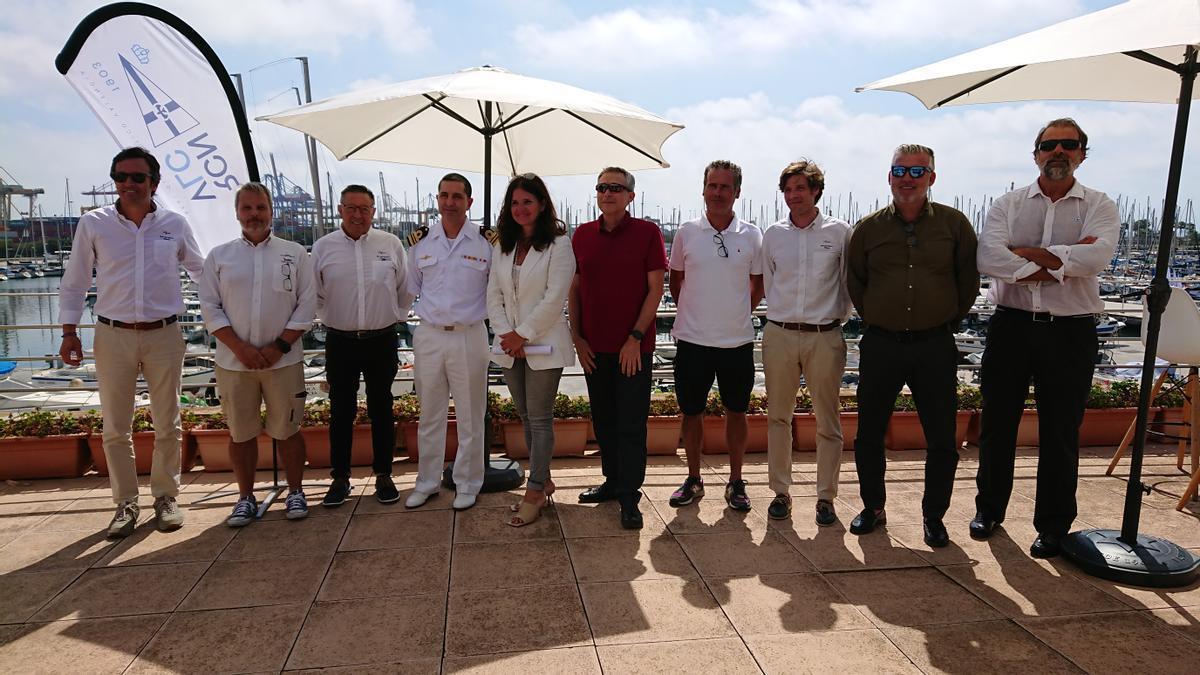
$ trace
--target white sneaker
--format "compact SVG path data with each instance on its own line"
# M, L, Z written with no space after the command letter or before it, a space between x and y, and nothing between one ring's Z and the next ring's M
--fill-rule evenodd
M408 497L405 502L405 507L411 509L419 507L425 504L430 499L436 496L439 492L427 493L414 490Z
M459 511L468 509L472 507L476 504L477 499L476 495L458 493L452 503L452 508Z
M154 506L157 523L157 529L164 532L176 530L180 528L184 523L184 514L178 503L176 498L172 496L163 496L155 499Z
M111 538L123 538L132 534L135 529L140 510L135 498L134 500L126 500L117 505L115 514L107 530L107 536Z

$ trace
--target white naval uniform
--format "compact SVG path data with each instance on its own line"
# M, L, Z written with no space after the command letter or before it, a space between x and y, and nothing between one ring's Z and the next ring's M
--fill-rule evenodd
M449 397L454 397L458 432L458 448L453 471L453 479L459 494L478 495L484 480L486 387L489 350L484 320L487 316L486 296L493 246L469 220L454 239L448 238L440 222L431 225L426 236L409 247L408 293L419 296L413 310L421 318L413 337L415 387L422 406L418 430L419 461L416 491L429 494L438 491L444 459L445 436Z

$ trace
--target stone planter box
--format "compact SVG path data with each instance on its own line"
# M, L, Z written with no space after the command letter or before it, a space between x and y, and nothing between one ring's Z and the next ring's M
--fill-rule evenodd
M405 422L399 425L404 447L406 451L408 459L414 463L418 460L419 445L418 422ZM458 442L457 422L453 419L448 419L445 443L445 461L453 461L456 457ZM367 438L368 462L370 465L370 435L368 430Z
M728 454L728 448L725 435L725 418L721 416L705 416L703 423L703 437L704 441L703 454ZM746 452L766 452L768 431L769 424L767 415L746 415L748 430L747 435Z
M132 437L135 456L135 463L137 474L142 475L147 475L151 473L154 445L154 431L132 433ZM109 475L107 459L103 449L102 435L92 434L87 439L88 444L94 466L99 475L105 476ZM181 445L181 472L187 472L193 469L196 464L197 452L195 440L190 431L184 430Z
M73 434L56 436L8 438L0 439L0 480L15 480L80 477L87 471L91 463L85 434Z
M924 449L928 446L919 420L917 412L893 412L885 437L885 447L891 450ZM956 415L956 433L955 437L956 447L961 447L966 440L972 419L976 416L975 411L958 411Z
M647 418L647 451L649 455L676 455L681 445L681 432L682 416L651 417Z
M229 452L230 435L227 429L194 429L189 432L195 439L196 449L205 472L218 472L233 471ZM272 465L272 449L271 438L261 434L258 438L258 458L256 469L261 470L270 469Z
M305 441L307 465L314 468L328 468L332 466L328 426L301 427L301 432ZM351 453L351 466L371 466L373 462L373 455L371 429L369 425L356 425L353 430ZM270 443L269 437L266 443L269 449ZM262 440L260 437L260 449Z
M1079 446L1118 446L1129 428L1136 418L1137 408L1090 409L1085 411L1084 419L1079 432ZM1154 411L1152 408L1150 415L1152 420Z
M553 423L555 438L555 445L553 456L581 456L585 453L590 422L588 418L573 418L569 419L555 419ZM506 421L501 423L506 456L516 459L528 458L529 452L525 442L523 424L519 421Z
M815 415L810 412L798 413L793 416L793 451L816 451L816 435L817 427ZM853 450L855 437L857 432L858 420L857 412L839 412L843 436L843 450Z

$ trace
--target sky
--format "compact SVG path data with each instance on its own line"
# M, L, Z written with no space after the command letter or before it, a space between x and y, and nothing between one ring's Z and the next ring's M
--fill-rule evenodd
M662 148L671 168L637 173L639 213L667 217L677 207L686 219L700 215L703 167L713 159L730 159L744 168L741 212L773 219L778 198L777 177L786 163L802 157L816 161L826 172L825 210L841 216L866 213L889 198L886 175L893 147L906 141L930 145L937 153L936 201L977 205L1037 177L1030 150L1039 126L1062 115L1076 118L1091 137L1091 153L1076 175L1085 184L1154 209L1163 199L1175 110L1171 105L1063 102L962 106L929 111L909 95L887 92L854 93L854 87L1110 5L1116 0L840 0L754 0L747 2L569 2L558 0L500 0L421 2L402 0L164 0L157 3L193 26L213 47L228 71L245 74L247 106L255 116L295 106L293 87L303 87L297 56L309 57L314 100L365 87L446 73L485 64L605 93L686 126ZM115 144L52 63L78 21L103 3L72 0L14 0L6 3L0 34L0 167L4 181L47 190L38 203L46 216L66 211L65 183L70 180L72 210L91 201L79 193L104 182ZM353 181L376 187L382 170L390 193L401 203L426 205L443 170L355 160L339 162L323 147L319 149L322 182L329 174L335 189ZM271 166L306 188L310 183L299 133L267 123L251 122L260 167ZM578 212L593 202L594 175L548 179L553 200ZM1200 139L1191 123L1192 149L1185 158L1180 204L1193 196ZM506 176L494 177L496 201L502 197ZM482 199L476 200L473 217L482 217Z

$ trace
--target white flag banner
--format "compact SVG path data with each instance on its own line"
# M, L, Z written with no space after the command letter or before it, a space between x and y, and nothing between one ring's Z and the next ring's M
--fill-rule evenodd
M167 208L182 213L191 224L202 253L239 236L240 228L235 216L234 195L239 184L259 177L243 109L225 69L212 49L191 27L165 10L139 3L118 3L97 9L80 23L56 59L56 66L105 126L119 147L141 146L155 155L161 164L161 180L155 197Z

